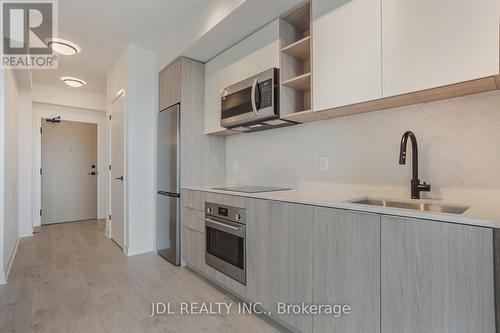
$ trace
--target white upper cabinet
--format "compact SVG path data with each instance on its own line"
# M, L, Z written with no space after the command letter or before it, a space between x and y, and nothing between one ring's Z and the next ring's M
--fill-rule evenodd
M381 0L312 0L312 32L313 100L312 104L314 111L319 111L366 101L382 98L381 49Z
M220 126L221 92L224 88L229 86L272 67L279 67L279 22L276 20L256 32L208 62L205 68L205 134L221 132L226 130Z
M467 81L499 74L499 10L498 0L382 0L383 97L387 97Z

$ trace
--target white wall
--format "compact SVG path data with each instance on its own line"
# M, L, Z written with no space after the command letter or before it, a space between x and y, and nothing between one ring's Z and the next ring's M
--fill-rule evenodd
M155 218L155 202L156 198L155 191L154 162L156 158L155 144L156 122L156 104L157 76L154 69L154 52L131 45L128 51L129 64L128 71L128 91L127 95L125 121L127 141L127 166L128 180L127 184L128 228L128 235L127 254L131 255L153 251Z
M98 127L97 153L98 155L97 168L98 172L97 185L97 204L98 218L105 218L107 215L107 205L106 201L107 195L107 178L108 152L108 133L106 112L89 110L58 105L39 103L33 103L33 120L32 135L33 159L32 164L34 167L32 171L34 195L33 200L33 226L40 226L40 218L39 211L41 207L41 180L39 172L41 165L41 139L40 130L42 118L51 118L60 115L62 120L96 123Z
M411 175L411 157L405 167L398 164L399 147L402 134L406 130L413 130L418 138L420 165L420 179L433 185L430 197L456 201L460 198L494 192L498 194L500 189L500 111L500 91L364 114L310 123L288 128L227 137L227 169L229 183L241 184L276 185L304 188L315 188L351 184L367 186L392 186L401 194L408 195ZM319 157L329 157L329 172L319 172Z
M40 226L40 220L39 211L41 207L40 203L39 164L39 149L38 144L41 113L34 110L33 105L43 106L45 116L55 116L61 114L68 120L73 116L75 121L84 121L97 122L106 117L106 104L104 95L82 92L72 88L64 88L33 84L30 93L21 93L21 105L19 127L19 163L20 167L19 210L19 217L20 221L19 230L22 237L31 235L33 226ZM107 171L99 170L100 175L98 187L100 195L105 197L99 197L98 206L98 218L104 218L107 214L107 204L106 200L107 192L105 177ZM100 161L99 166L104 169L107 164L107 129L105 124L100 126L104 132L100 132L99 151L104 151L99 156Z
M5 70L0 70L0 284L4 284L6 281L4 267L4 222L5 202L4 198L5 188L5 179L4 175L5 169L4 165L5 161L5 105L6 107L5 98L6 97L5 90Z
M19 161L19 233L20 237L27 237L32 235L33 231L33 223L32 219L33 213L32 202L33 192L32 194L33 156L33 135L32 131L33 115L32 98L31 93L25 92L20 92L20 99L19 122L18 145L19 153L18 157Z
M124 89L126 101L124 126L125 130L125 219L125 251L129 256L152 251L154 244L155 206L155 189L154 162L156 158L155 148L157 85L157 74L155 70L155 60L153 52L130 44L113 66L107 77L107 109L119 90Z
M32 89L32 98L34 102L45 103L79 108L104 111L106 108L105 96L102 95L79 91L75 88L63 88L37 84L33 84Z
M128 90L128 49L126 49L113 65L107 75L106 82L106 89L107 93L106 98L106 108L108 116L110 115L110 105L121 91L125 92L125 98L127 98ZM111 199L111 175L108 170L108 195L107 199L108 205L108 214L112 214ZM127 212L128 208L127 205L124 205L124 238L125 236L124 245L125 247L127 243L127 234L128 216ZM110 123L108 122L108 138L109 145L108 147L110 155L111 153L111 132ZM124 154L124 174L127 174L127 151L123 146ZM106 222L106 235L111 238L110 229L110 221L108 216ZM127 138L124 131L124 147L127 145ZM124 192L124 196L127 197L127 188L125 185ZM111 157L109 154L108 159L111 161ZM124 120L124 129L125 127L125 119Z
M1 250L0 283L5 283L6 278L16 252L19 236L18 223L18 146L17 142L18 138L18 117L20 105L19 97L19 93L12 70L6 70L1 72L0 87L0 105L0 128L0 182L1 204L0 208L1 216L0 226L1 244Z

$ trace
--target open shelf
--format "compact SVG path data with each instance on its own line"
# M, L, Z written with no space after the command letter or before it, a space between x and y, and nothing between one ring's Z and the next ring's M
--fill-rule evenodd
M306 37L302 39L283 48L281 51L293 57L302 61L306 61L310 59L310 44L311 38L310 36L306 36Z
M311 105L311 49L312 37L310 33L311 16L310 1L294 9L280 18L280 43L281 47L280 58L280 75L281 79L280 92L280 108L281 116L287 119L299 122L305 121L311 119L313 111Z
M301 91L310 90L311 86L311 73L309 72L304 74L282 82L282 86L283 85L290 88Z
M300 112L304 112L311 109L311 90L299 90L283 85L282 84L281 89L282 105L280 105L281 115L287 115L292 114Z
M308 35L310 28L310 18L311 14L310 9L310 3L307 3L296 10L281 18L292 26L294 26L297 31L304 33L305 31Z

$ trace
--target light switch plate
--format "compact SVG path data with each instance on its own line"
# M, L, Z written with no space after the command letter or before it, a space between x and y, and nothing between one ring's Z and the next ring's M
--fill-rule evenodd
M329 158L327 157L320 157L319 166L320 164L320 171L324 172L329 171Z

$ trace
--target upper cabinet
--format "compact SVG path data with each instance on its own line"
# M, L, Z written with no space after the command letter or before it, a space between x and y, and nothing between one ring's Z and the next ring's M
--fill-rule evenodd
M382 0L382 57L383 79L383 96L388 97L447 85L497 75L499 71L499 5L497 0L482 0L476 1L460 0Z
M499 74L499 16L500 8L497 0L349 0L312 0L312 107L316 115L309 120L315 120L383 109L493 90L497 88L493 77Z
M173 63L163 70L159 75L159 109L162 110L180 102L181 100L181 59L179 59Z
M379 99L382 97L382 73L381 12L381 0L312 0L312 9L313 103L314 110L319 111L362 102Z
M251 76L273 67L279 67L279 26L278 19L269 24L208 62L205 67L205 134L220 133L227 130L220 126L221 92L224 88L243 80Z

